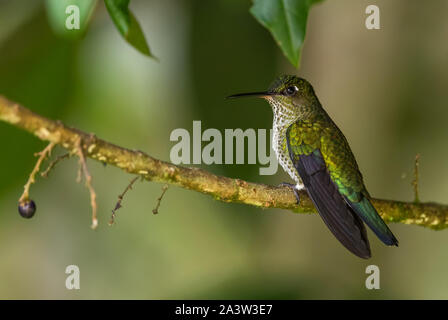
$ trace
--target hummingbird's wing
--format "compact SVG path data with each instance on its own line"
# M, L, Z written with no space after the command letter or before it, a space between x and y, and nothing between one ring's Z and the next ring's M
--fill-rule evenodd
M367 236L365 227L361 220L346 203L344 199L331 179L319 150L307 155L303 154L298 157L291 155L294 164L319 214L327 226L337 239L350 251L359 257L367 259L371 256L370 246Z
M364 221L386 245L397 245L398 241L384 222L370 202L368 194L364 186L362 176L358 168L356 161L344 136L334 123L330 122L322 123L305 123L297 122L288 128L286 136L289 153L293 162L321 216L335 236L345 245L338 231L342 231L343 234L361 232L361 238L364 239L365 230L360 229L357 232L356 227ZM329 216L335 219L344 219L344 213L351 229L346 226L342 228L332 221ZM355 217L356 223L350 219L349 213ZM355 236L351 236L352 241Z
M332 121L328 127L322 131L319 148L325 162L327 171L329 172L331 178L338 190L352 210L366 223L382 242L389 246L393 245L398 246L398 241L371 203L369 195L363 183L363 179L353 154L345 137L335 124Z

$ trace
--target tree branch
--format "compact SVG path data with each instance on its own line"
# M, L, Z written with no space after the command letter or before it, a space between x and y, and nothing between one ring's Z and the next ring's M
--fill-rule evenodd
M290 187L277 187L248 182L242 180L219 176L198 168L189 168L175 165L154 158L140 151L127 149L108 142L74 128L67 127L58 121L50 120L0 96L0 120L4 121L33 134L42 140L51 142L60 145L72 154L76 154L79 143L86 157L115 166L131 174L137 174L149 181L166 183L213 196L217 200L227 202L242 203L264 208L279 208L292 210L298 213L316 213L315 209L306 192L300 191L301 204L297 206L295 197ZM378 199L373 199L373 203L386 222L399 222L407 224L414 224L435 229L443 229L448 227L448 206L435 203L424 203L406 202Z

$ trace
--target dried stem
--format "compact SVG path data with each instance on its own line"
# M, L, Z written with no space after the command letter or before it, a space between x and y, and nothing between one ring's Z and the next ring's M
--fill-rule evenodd
M115 223L116 211L120 209L122 207L121 203L125 195L128 191L132 189L133 184L140 178L140 176L136 176L136 177L132 179L123 192L118 196L118 200L113 210L112 209L112 214L109 223L109 225L113 225Z
M86 156L101 162L115 166L126 172L139 175L149 181L165 183L207 194L221 201L247 204L263 208L276 208L287 209L300 213L315 213L316 211L310 199L305 191L300 191L301 203L297 205L295 196L290 187L277 187L254 183L222 176L218 176L198 168L189 168L176 165L156 159L145 153L120 147L74 128L68 127L59 122L51 120L34 113L23 107L0 96L0 120L4 121L35 135L40 139L58 144L70 152L75 152L82 146ZM398 222L423 226L435 229L443 229L448 227L448 206L436 203L422 203L406 202L391 200L373 199L373 203L382 217L387 222ZM83 145L78 147L79 138L83 140Z
M85 177L85 182L88 189L90 193L91 204L92 210L92 223L91 227L92 229L96 229L98 225L97 213L96 194L94 189L92 185L92 177L89 172L84 154L84 151L82 147L82 141L81 137L79 137L76 143L77 153L79 158L79 162Z
M55 166L58 163L62 160L66 159L70 157L70 153L66 153L64 154L59 156L49 164L46 170L41 173L41 176L47 178L49 173Z
M35 156L39 157L30 175L29 176L28 180L24 187L24 191L20 198L19 199L19 203L23 203L24 201L29 199L29 191L30 187L35 181L35 177L38 172L39 172L42 162L50 155L53 148L54 148L55 144L54 142L50 142L42 151L35 154Z
M419 192L418 188L419 184L419 165L420 155L419 153L415 155L414 170L414 178L411 184L412 184L414 191L414 203L419 203Z
M163 184L161 196L157 199L156 207L152 210L153 214L158 214L158 210L160 206L161 202L162 199L168 188L168 186L166 183L164 186Z

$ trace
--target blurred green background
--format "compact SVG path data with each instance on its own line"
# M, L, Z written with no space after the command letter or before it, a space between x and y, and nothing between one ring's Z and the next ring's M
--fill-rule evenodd
M447 93L448 77L448 2L441 0L424 5L418 0L374 1L344 0L323 2L311 9L300 71L294 70L275 44L270 35L248 12L252 2L237 0L131 1L132 8L159 63L142 55L120 37L100 0L85 36L78 40L66 40L56 37L49 26L44 1L0 0L0 93L43 115L66 123L128 148L143 150L160 159L169 160L171 130L179 127L191 130L193 120L202 120L202 128L271 128L272 113L264 101L225 102L224 97L232 93L264 89L280 73L295 73L311 81L323 105L346 135L357 158L370 193L375 197L405 200L413 200L411 183L414 155L421 152L421 200L448 203ZM88 162L98 196L100 226L95 232L90 229L89 193L84 185L75 183L78 162L74 159L60 163L47 179L40 178L30 191L38 209L33 219L25 220L17 213L17 202L25 182L35 163L33 153L42 150L45 144L29 134L0 122L2 148L0 164L0 298L120 299L270 298L379 299L444 299L448 298L448 231L434 231L420 227L398 224L390 225L400 241L400 248L387 248L369 231L374 257L366 262L349 253L330 233L317 215L298 215L284 210L262 210L243 205L221 203L201 194L173 187L168 189L157 216L151 213L161 192L161 185L147 182L137 184L127 195L113 227L106 225L117 198L132 177L113 167L105 167L94 161ZM206 169L218 174L272 184L290 180L280 168L276 176L258 176L258 165L203 165ZM381 290L365 290L365 267L371 264L378 265L381 271ZM367 30L364 25L368 4L377 4L381 11L381 30ZM65 268L71 264L80 266L81 290L65 289Z

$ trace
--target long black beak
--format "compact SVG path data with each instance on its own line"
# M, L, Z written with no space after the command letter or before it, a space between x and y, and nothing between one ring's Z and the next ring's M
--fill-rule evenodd
M245 93L237 94L226 97L226 99L230 99L244 97L251 97L266 98L272 95L271 93L267 92L255 92L251 93Z

